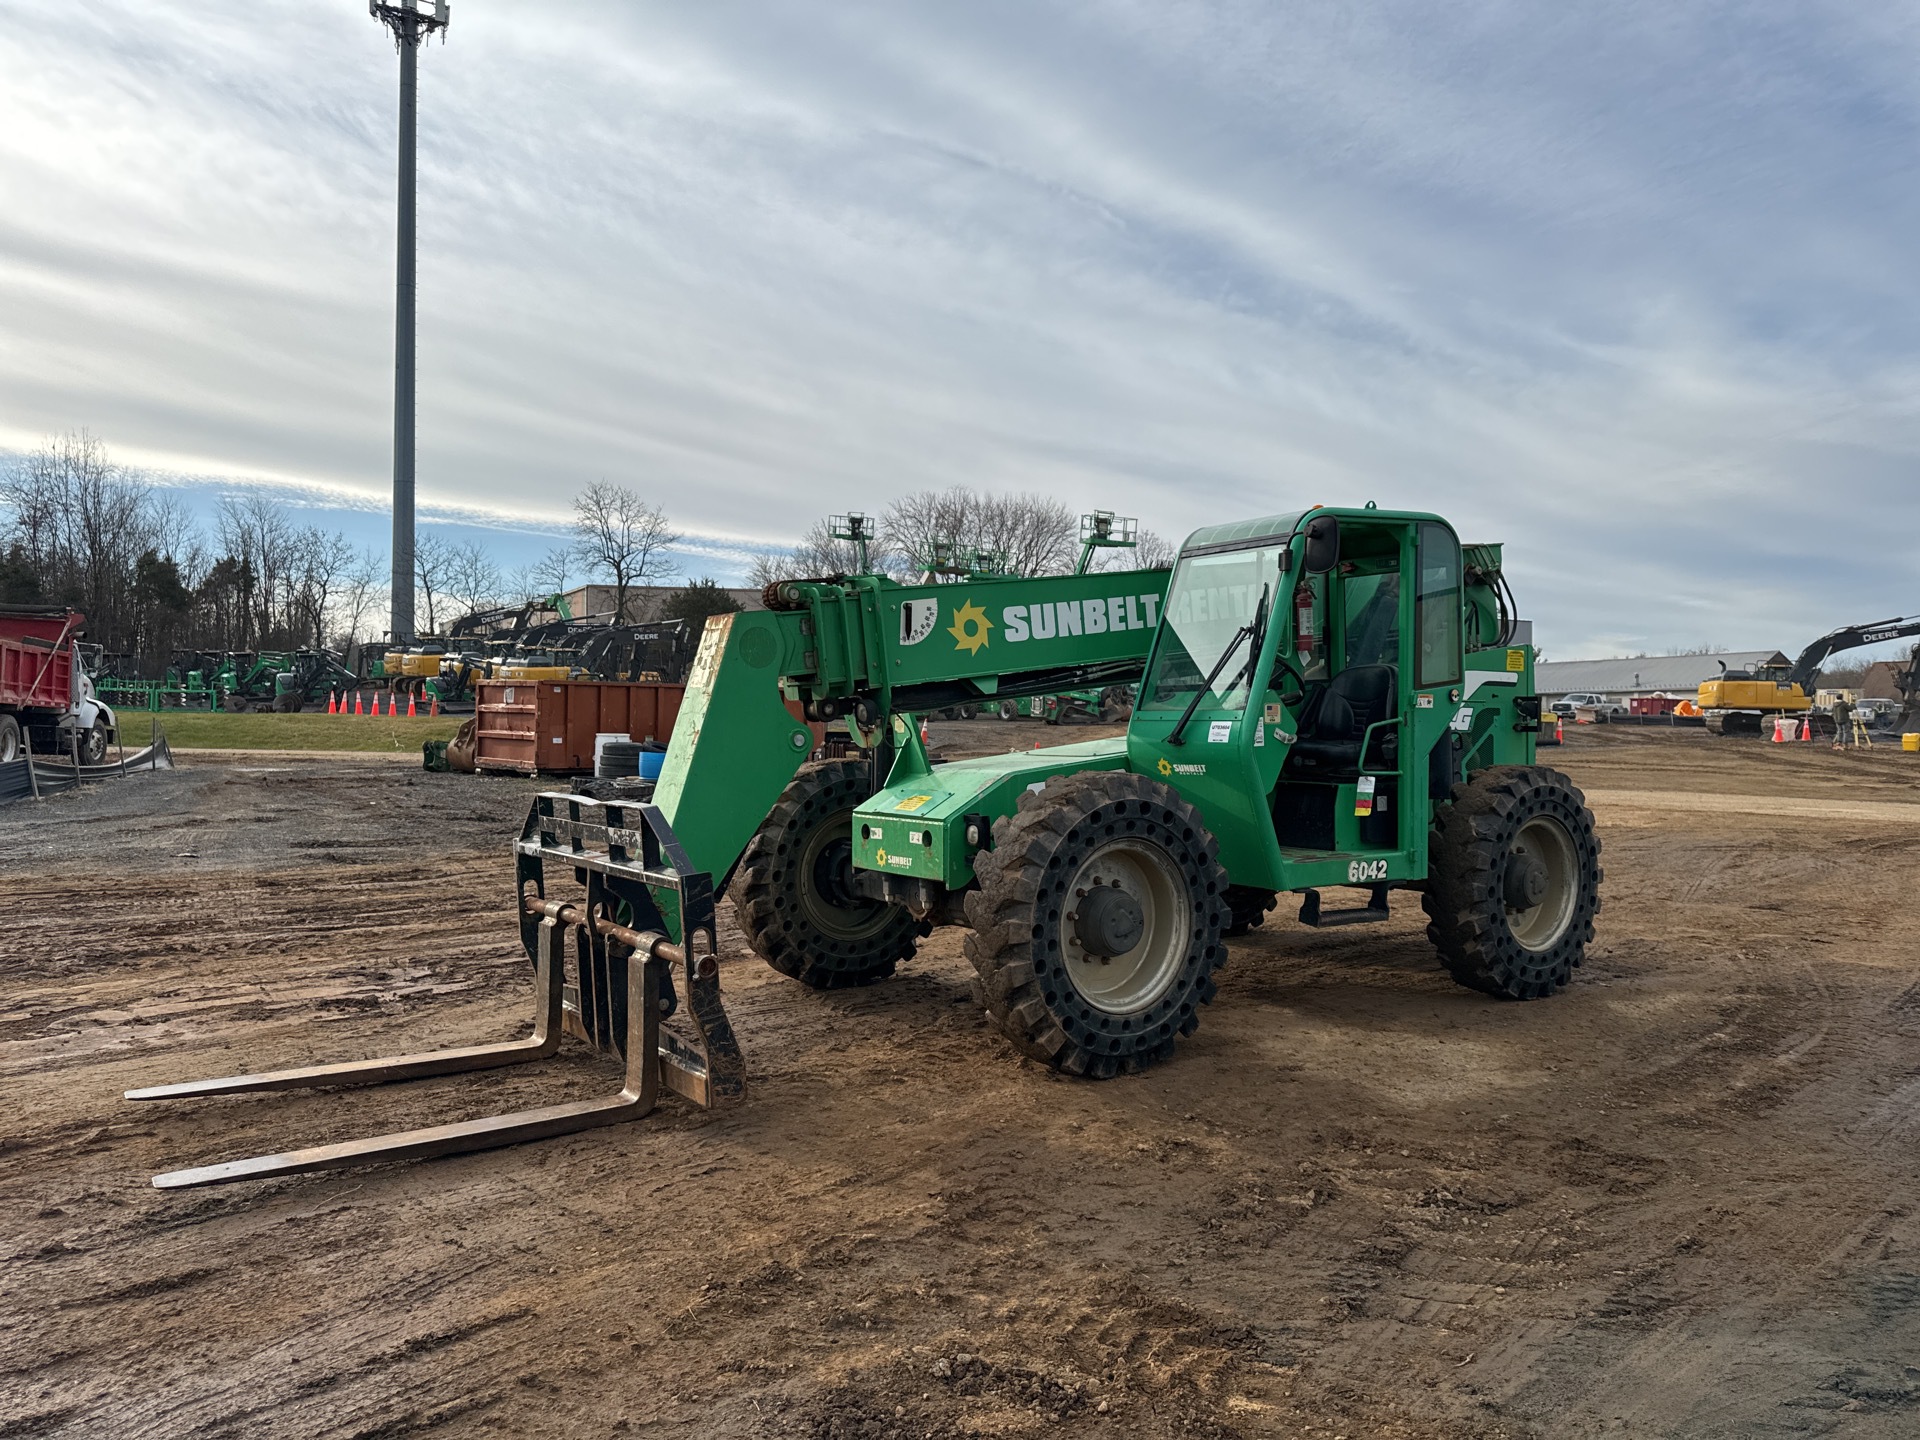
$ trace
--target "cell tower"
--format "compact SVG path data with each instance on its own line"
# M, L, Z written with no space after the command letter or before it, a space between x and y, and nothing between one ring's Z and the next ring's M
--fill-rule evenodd
M415 226L417 82L418 46L436 31L444 32L449 22L450 0L370 0L370 13L391 31L400 55L400 87L393 506L390 641L404 644L414 640L415 454Z

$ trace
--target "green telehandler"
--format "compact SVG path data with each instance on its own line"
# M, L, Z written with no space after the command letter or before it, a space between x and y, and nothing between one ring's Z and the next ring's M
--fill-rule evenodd
M647 803L539 795L516 843L522 937L537 978L535 1034L520 1043L129 1091L130 1098L165 1098L446 1073L553 1054L563 1028L624 1057L628 1084L612 1098L157 1176L166 1188L481 1148L643 1115L663 1087L713 1106L743 1094L745 1066L720 1001L713 898L730 890L747 943L777 971L819 989L885 981L936 925L961 925L986 1010L1018 1051L1065 1072L1100 1079L1165 1061L1198 1026L1232 936L1262 922L1286 892L1309 927L1385 921L1395 891L1419 894L1438 959L1455 981L1491 996L1523 1001L1555 994L1581 963L1599 904L1599 843L1584 798L1561 773L1532 763L1541 710L1495 545L1464 546L1440 516L1367 507L1313 509L1199 530L1171 568L907 585L869 574L775 583L764 609L709 620L655 794ZM932 765L913 717L945 707L1139 681L1125 736ZM795 712L845 730L853 753L823 757ZM584 894L559 900L547 883L570 872Z

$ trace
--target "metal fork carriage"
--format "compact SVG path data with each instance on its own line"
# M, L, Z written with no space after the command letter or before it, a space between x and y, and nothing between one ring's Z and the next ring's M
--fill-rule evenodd
M125 1092L128 1100L178 1099L259 1091L390 1082L494 1068L547 1058L558 1051L563 1030L625 1060L625 1085L613 1096L169 1172L153 1177L156 1188L176 1189L338 1168L381 1160L425 1158L508 1145L640 1118L655 1108L662 1086L707 1109L738 1101L744 1090L744 1064L720 995L712 877L696 870L656 806L548 792L535 797L515 846L517 907L522 942L534 969L535 1011L532 1035L518 1041L150 1087ZM570 869L585 894L571 902L548 896L548 861ZM672 971L682 970L690 1037L665 1027L680 1005ZM571 980L566 965L569 936L575 953Z

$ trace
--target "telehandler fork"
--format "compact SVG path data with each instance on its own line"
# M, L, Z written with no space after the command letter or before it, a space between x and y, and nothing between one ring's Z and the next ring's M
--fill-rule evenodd
M743 1094L744 1066L720 998L711 878L694 870L657 806L599 801L583 795L545 793L535 797L515 848L520 931L534 973L535 1011L532 1035L510 1042L128 1090L128 1100L185 1099L284 1089L394 1082L501 1067L549 1058L559 1050L563 1029L624 1060L626 1084L612 1096L170 1172L154 1177L156 1187L170 1189L296 1174L389 1159L427 1158L517 1143L640 1118L653 1110L663 1087L707 1108L735 1101ZM570 869L584 892L576 902L548 897L547 862ZM693 1037L685 1039L663 1025L679 1006L672 971L681 970ZM569 939L574 953L573 980L566 979ZM682 939L668 939L669 913ZM640 924L622 924L616 910Z

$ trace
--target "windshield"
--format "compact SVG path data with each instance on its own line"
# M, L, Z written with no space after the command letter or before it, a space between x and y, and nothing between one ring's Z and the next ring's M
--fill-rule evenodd
M1238 635L1238 650L1222 669L1209 695L1201 700L1202 707L1238 711L1246 707L1252 670L1247 652L1248 637L1239 633L1255 621L1264 587L1269 607L1278 588L1284 546L1271 546L1181 559L1171 580L1158 650L1144 692L1143 708L1183 710Z

